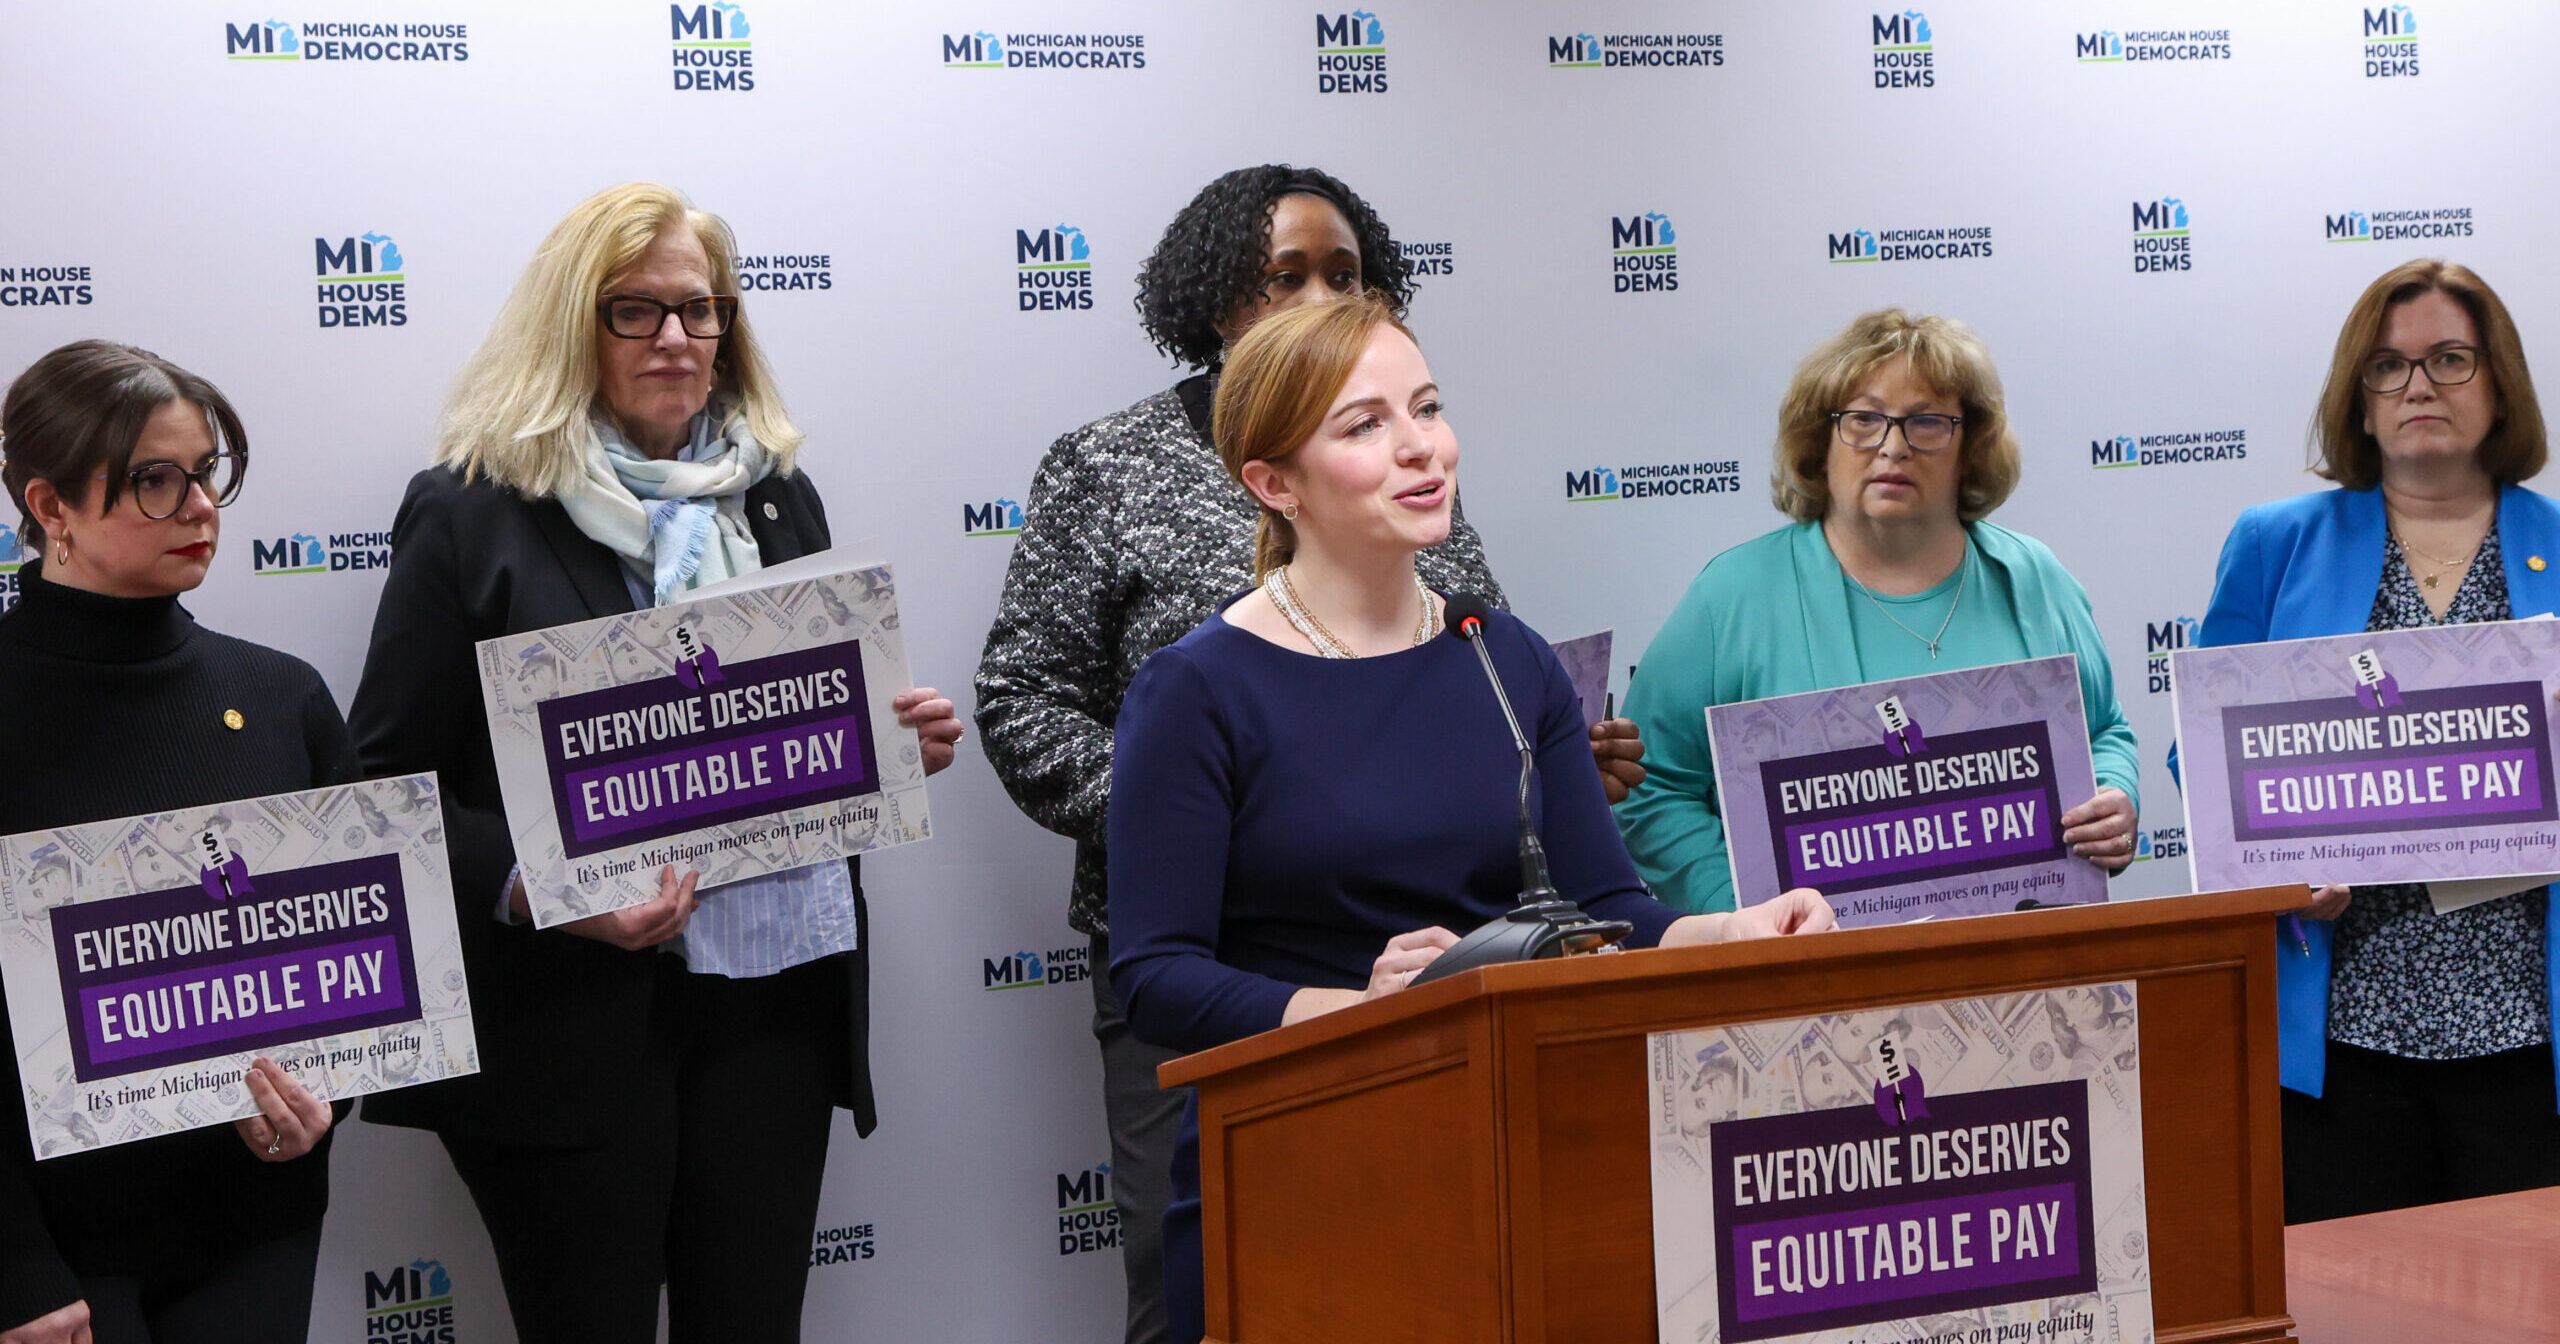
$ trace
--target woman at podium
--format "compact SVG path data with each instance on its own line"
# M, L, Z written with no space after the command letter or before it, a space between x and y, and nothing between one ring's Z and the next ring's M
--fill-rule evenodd
M2066 653L2077 655L2098 791L2060 818L2073 852L2113 874L2133 858L2139 775L2135 738L2114 694L2109 660L2085 591L2043 543L1985 521L2014 488L2022 471L1997 372L1977 335L1956 320L1888 310L1866 314L1805 357L1782 402L1773 483L1775 502L1794 522L1718 555L1701 571L1647 650L1629 690L1628 712L1648 746L1648 778L1617 811L1636 866L1664 902L1687 911L1732 910L1735 898L1703 709L1711 706Z
M1117 722L1108 837L1112 975L1139 1036L1182 1051L1203 1049L1399 991L1466 931L1503 914L1520 895L1518 753L1476 651L1444 634L1444 599L1417 576L1414 557L1449 535L1459 446L1420 350L1385 304L1364 297L1266 317L1233 346L1216 396L1213 433L1226 467L1259 506L1254 584L1139 668ZM1646 894L1614 828L1571 681L1543 640L1512 616L1491 611L1480 634L1536 753L1536 788L1528 801L1551 858L1555 887L1593 916L1632 924L1631 946L1676 945L1829 928L1833 913L1817 894L1801 890L1743 912L1683 917ZM1166 1229L1168 1305L1176 1339L1201 1336L1195 1115L1188 1117Z
M2522 484L2546 465L2546 436L2516 327L2495 292L2466 267L2426 259L2398 266L2371 283L2348 312L2314 419L2319 473L2338 488L2253 507L2240 516L2224 545L2199 643L2213 646L2547 615L2560 606L2560 508ZM2549 952L2560 932L2544 886L2439 914L2423 885L2323 886L2317 890L2299 941L2286 937L2278 961L2287 1221L2302 1222L2560 1183L2560 1129L2552 1047L2560 980Z

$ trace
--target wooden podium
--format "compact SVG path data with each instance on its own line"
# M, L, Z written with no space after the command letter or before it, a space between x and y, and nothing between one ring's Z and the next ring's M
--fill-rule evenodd
M1656 1338L1645 1049L1648 1032L2128 979L2139 982L2141 1091L2155 1332L2160 1344L2243 1344L2292 1338L2286 1311L2276 1023L2276 913L2306 904L2308 889L2295 886L1862 929L1822 935L1489 967L1168 1063L1160 1081L1199 1087L1209 1339L1221 1344L1453 1341L1465 1344L1648 1344Z

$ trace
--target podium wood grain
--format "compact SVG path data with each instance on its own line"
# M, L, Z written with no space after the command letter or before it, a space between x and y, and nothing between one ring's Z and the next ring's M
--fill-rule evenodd
M2392 1344L2439 1340L2476 1344L2547 1344L2560 1338L2560 1189L2545 1189L2293 1226L2287 1233L2288 1287L2303 1344Z
M2282 887L1486 968L1168 1063L1160 1081L1199 1086L1209 1337L1218 1344L1433 1344L1638 1344L1655 1339L1645 1040L1649 1032L2129 979L2139 983L2142 1097L2155 1330L2160 1344L2247 1344L2288 1339L2277 1091L2274 914L2307 901L2305 887Z

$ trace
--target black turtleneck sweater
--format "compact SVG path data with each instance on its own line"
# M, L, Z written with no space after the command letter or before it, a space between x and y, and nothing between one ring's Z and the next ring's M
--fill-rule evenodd
M294 657L201 628L174 598L118 599L52 584L32 562L21 571L21 600L0 619L0 716L9 750L0 778L0 834L11 834L317 787L357 778L357 759L337 706L316 670ZM327 1203L327 1145L288 1164L261 1162L229 1124L35 1162L22 1112L0 1119L0 1329L4 1331L82 1297L77 1276L112 1273L181 1278L216 1268L233 1253L317 1223ZM23 1095L5 1015L0 1015L0 1057L13 1097ZM242 716L237 730L225 722L230 709Z

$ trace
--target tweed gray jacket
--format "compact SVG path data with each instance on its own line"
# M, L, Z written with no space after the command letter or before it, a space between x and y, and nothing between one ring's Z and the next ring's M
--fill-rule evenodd
M1190 632L1233 595L1250 588L1258 507L1232 479L1186 408L1183 390L1205 405L1206 374L1062 436L1047 450L1035 477L998 608L974 681L977 729L990 762L1013 800L1035 823L1077 841L1069 913L1071 926L1090 935L1106 931L1106 835L1115 720L1131 680L1146 658ZM1502 603L1475 530L1454 510L1452 535L1417 561L1424 581L1441 592L1475 592Z

